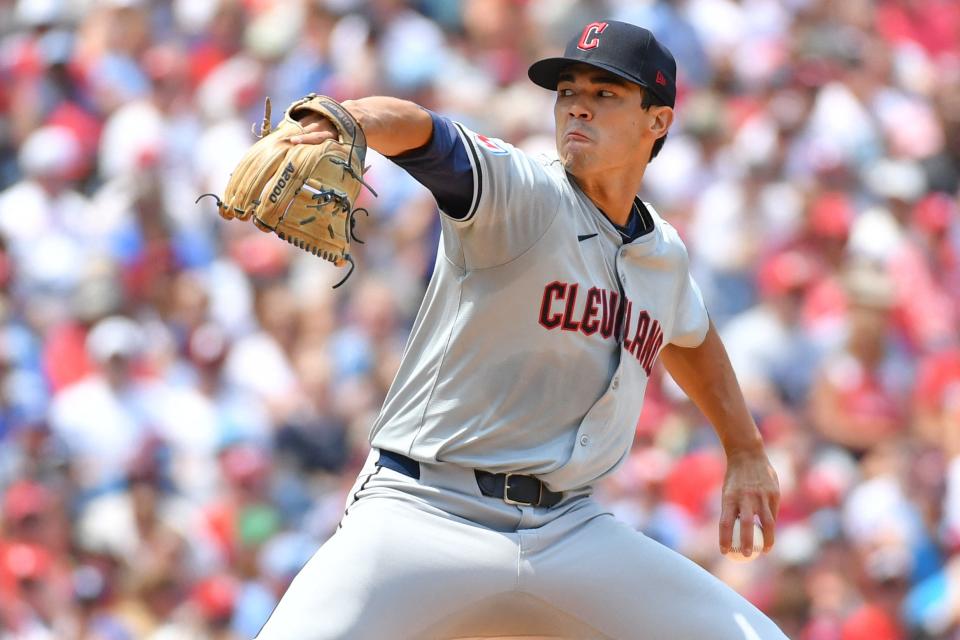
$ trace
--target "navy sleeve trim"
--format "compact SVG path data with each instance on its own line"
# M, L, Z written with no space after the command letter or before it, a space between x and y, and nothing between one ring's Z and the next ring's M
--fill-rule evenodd
M454 125L460 133L465 145L470 151L472 164L474 169L475 183L475 191L472 204L468 213L462 220L467 221L471 219L475 214L478 208L481 200L483 184L482 166L479 154L471 140L469 135L462 125L458 123L454 123Z
M429 111L433 122L433 127L430 140L424 145L416 149L388 158L406 171L415 179L431 191L441 209L447 216L459 220L468 220L477 208L479 185L478 161L475 150L467 151L467 138L451 120Z

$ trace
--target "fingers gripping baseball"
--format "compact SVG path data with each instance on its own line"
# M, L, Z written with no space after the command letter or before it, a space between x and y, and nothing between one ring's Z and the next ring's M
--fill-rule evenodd
M335 127L331 122L323 118L315 117L312 114L300 122L303 127L301 132L292 136L289 141L293 144L320 144L326 141L338 139L338 135Z
M779 504L779 485L775 471L764 456L754 457L731 458L728 462L728 467L723 489L719 527L719 545L722 553L727 554L735 546L739 546L744 556L750 556L754 547L755 528L747 523L758 522L762 530L764 552L768 552L773 548L775 541L775 525ZM734 524L738 519L741 524L739 545L734 545L733 538Z

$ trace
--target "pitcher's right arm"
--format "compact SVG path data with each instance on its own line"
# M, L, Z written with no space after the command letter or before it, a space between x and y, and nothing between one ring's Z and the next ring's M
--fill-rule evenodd
M368 146L385 156L395 156L423 146L429 142L433 129L433 123L429 112L413 102L386 96L374 96L353 100L346 100L341 104L360 124L366 136ZM292 142L314 144L333 137L335 130L332 125L321 118L314 116L301 121L305 128L304 133L291 139Z

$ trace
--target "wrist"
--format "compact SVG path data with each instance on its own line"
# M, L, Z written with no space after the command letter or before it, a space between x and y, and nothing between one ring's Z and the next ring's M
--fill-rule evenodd
M357 100L349 99L341 102L341 106L355 119L362 129L364 129L364 115L362 108L358 104Z
M766 457L765 446L758 430L754 427L754 433L747 437L741 438L734 440L727 440L723 442L723 448L728 459L751 457Z

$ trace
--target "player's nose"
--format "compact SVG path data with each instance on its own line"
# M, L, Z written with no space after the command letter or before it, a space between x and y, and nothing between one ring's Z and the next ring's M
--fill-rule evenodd
M586 104L582 100L578 99L573 101L569 104L568 111L569 116L576 119L584 119L588 120L592 118L592 112Z

